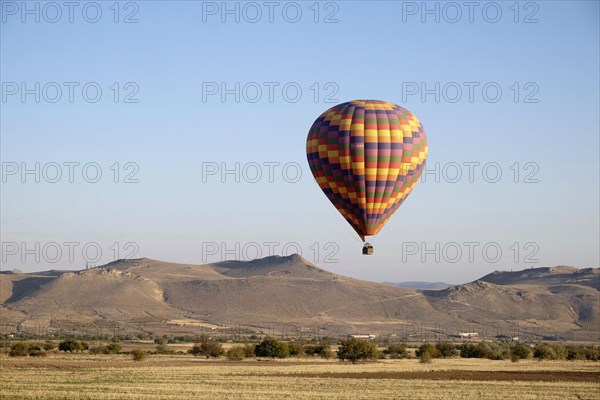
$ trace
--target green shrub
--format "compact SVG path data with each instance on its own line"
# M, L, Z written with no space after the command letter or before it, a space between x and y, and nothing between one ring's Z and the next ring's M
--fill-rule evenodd
M584 356L586 360L595 361L599 361L600 359L600 346L597 346L589 348L584 348L582 351Z
M43 344L34 343L33 344L29 344L28 355L34 357L46 357L46 353L43 349Z
M58 348L60 351L73 353L74 352L78 352L82 351L85 347L83 343L75 339L71 338L67 338L59 343Z
M566 346L562 345L554 345L553 347L557 356L557 359L560 360L566 360L568 355L568 350Z
M148 356L148 352L144 350L140 349L135 349L130 352L130 353L134 361L141 361L147 358Z
M29 349L29 344L26 342L17 342L12 345L10 349L9 356L12 357L18 357L27 356Z
M535 345L533 353L533 357L539 360L557 360L559 357L553 346L546 344L541 344Z
M331 350L331 345L327 342L319 342L314 344L308 344L304 346L304 353L309 356L319 356L322 358L328 359L332 357L333 354Z
M231 360L232 361L239 361L244 359L246 355L246 352L243 346L234 346L227 351L226 354L227 359Z
M306 356L313 356L317 353L315 353L315 349L316 345L312 344L306 344L303 349Z
M405 344L390 344L383 352L387 357L391 359L395 359L410 358L410 355Z
M244 356L247 358L256 356L255 355L255 346L254 344L247 343L243 345L244 352Z
M418 356L420 361L420 363L429 363L432 361L433 357L429 351L429 349L424 349L426 350L421 351Z
M286 358L289 356L289 351L288 346L284 343L275 339L265 339L255 347L255 354L257 357Z
M511 347L511 351L512 355L516 356L520 359L528 359L531 355L531 349L527 346L521 343L517 343Z
M48 351L52 350L56 348L56 345L54 343L50 341L46 341L43 345L43 349L47 351Z
M494 360L505 360L511 358L512 353L510 347L504 343L493 342L488 344L492 352L488 357L489 359Z
M479 358L491 358L493 354L493 351L490 345L487 343L480 342L477 346L476 351L479 355Z
M460 357L465 358L478 358L481 356L480 355L475 344L469 343L463 343L463 344L459 346L460 356Z
M553 347L556 353L558 359L575 360L583 360L596 361L600 360L600 347L596 346L573 345L561 346L555 346L557 345L551 347Z
M304 353L302 345L296 342L289 342L287 344L289 355L292 357L297 357L303 355Z
M115 342L112 342L105 347L104 353L107 354L119 354L122 350L122 348L120 344Z
M212 340L207 339L201 343L194 344L192 348L188 352L196 356L205 356L207 359L211 357L216 358L225 353L220 342Z
M420 345L415 354L416 354L417 357L421 358L421 355L425 353L426 351L431 357L432 358L438 358L441 356L439 351L435 345L429 343L425 343L421 345Z
M333 355L333 353L331 349L331 345L327 342L319 342L315 347L315 348L314 352L322 358L327 359L331 358Z
M452 344L446 341L443 341L436 343L435 347L440 357L447 358L453 357L458 355L458 351L456 349L455 345Z
M163 343L156 346L156 351L155 349L156 354L162 354L167 355L171 354L176 354L176 351L173 350L169 348L166 344Z
M376 345L373 343L362 339L350 338L351 339L340 340L337 353L338 358L343 361L348 360L354 364L358 361L370 359L375 359L380 355Z
M481 342L477 344L469 343L465 343L459 346L460 353L460 357L465 358L490 358L493 356L494 352L490 346L486 343Z

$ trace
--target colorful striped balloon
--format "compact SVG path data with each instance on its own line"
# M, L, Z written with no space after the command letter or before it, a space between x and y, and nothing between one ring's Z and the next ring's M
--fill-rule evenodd
M410 193L419 179L427 156L428 146L424 130L418 119L408 110L389 102L372 100L357 100L337 105L324 112L312 125L307 138L307 155L309 166L318 184L328 198L364 241L364 237L377 234Z

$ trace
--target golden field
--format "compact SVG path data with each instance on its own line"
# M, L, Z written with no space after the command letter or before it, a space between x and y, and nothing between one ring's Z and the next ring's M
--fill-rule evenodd
M52 354L45 358L18 358L0 357L1 388L0 398L8 400L30 399L41 400L106 399L114 400L261 399L413 399L561 399L600 399L600 364L592 362L543 361L523 360L516 363L478 359L437 359L427 365L414 360L385 360L354 365L337 361L307 358L296 360L247 360L239 362L220 360L208 360L186 356L168 356L154 355L141 362L135 362L125 355Z

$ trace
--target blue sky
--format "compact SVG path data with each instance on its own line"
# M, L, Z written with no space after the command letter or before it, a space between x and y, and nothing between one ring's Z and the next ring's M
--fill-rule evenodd
M54 268L82 268L86 258L99 265L119 255L198 263L289 252L298 247L304 257L333 272L378 281L441 280L454 283L472 280L497 269L516 269L564 264L582 267L599 267L599 7L596 1L478 2L472 12L462 3L428 2L424 11L422 2L353 1L323 2L273 2L272 22L265 2L140 1L119 3L117 16L113 2L79 2L70 21L68 8L28 1L29 15L20 2L2 1L1 58L2 258L2 268L29 271ZM428 173L378 236L371 238L377 252L371 257L360 256L361 242L313 182L305 157L305 139L312 122L330 106L354 99L384 99L410 109L424 124L429 143ZM35 169L38 162L40 172L22 176L22 168ZM73 183L68 180L69 165L73 165ZM59 165L61 179L53 179ZM96 170L103 175L94 183Z

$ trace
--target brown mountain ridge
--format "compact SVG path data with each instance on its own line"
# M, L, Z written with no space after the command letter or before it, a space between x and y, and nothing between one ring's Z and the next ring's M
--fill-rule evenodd
M192 332L206 326L241 324L249 326L262 326L269 324L304 326L321 325L336 326L336 333L365 332L414 336L421 330L442 334L478 331L483 335L506 333L536 337L560 337L573 340L598 340L600 305L600 268L579 269L571 267L536 268L513 272L495 272L473 282L439 290L407 289L345 277L324 270L297 255L284 257L275 256L251 261L230 261L201 265L171 263L143 258L117 261L102 266L79 271L49 271L37 273L0 273L0 324L26 323L51 326L61 320L75 320L82 323L105 324L136 324L142 330L155 333L165 331Z

